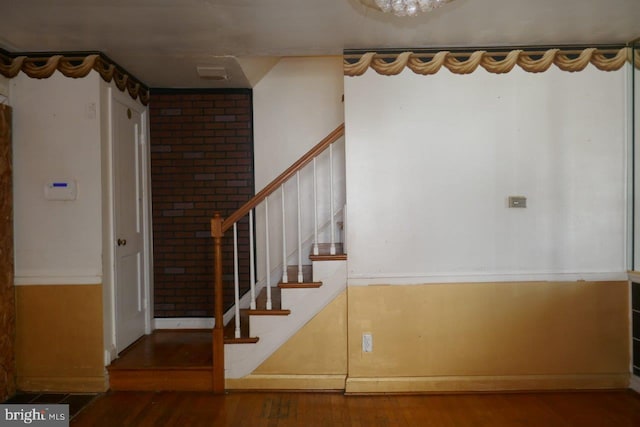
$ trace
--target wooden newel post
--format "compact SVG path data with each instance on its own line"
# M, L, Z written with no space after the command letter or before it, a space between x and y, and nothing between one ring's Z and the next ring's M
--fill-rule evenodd
M217 211L211 221L211 234L214 240L214 309L215 325L213 331L213 391L217 394L223 394L225 390L224 361L224 337L223 304L222 265L222 241L223 233L222 226L223 220Z

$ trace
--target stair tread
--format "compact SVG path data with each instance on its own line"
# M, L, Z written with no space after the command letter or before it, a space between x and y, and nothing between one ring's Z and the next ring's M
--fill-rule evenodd
M279 310L281 307L281 290L277 287L271 286L271 294L272 310ZM266 310L267 296L267 290L265 286L259 293L256 299L256 310Z
M149 335L145 335L119 354L117 358L106 368L110 371L153 370L199 369L206 366L210 367L212 363L212 334L211 329L205 330L157 330Z
M301 282L298 281L298 265L290 265L287 269L288 280L287 283L280 281L277 287L282 288L316 288L321 286L322 282L313 282L312 275L312 265L302 265L303 281Z
M250 337L249 328L249 315L241 309L240 316L241 338L235 338L235 316L225 325L224 332L224 343L253 343L257 342L259 338L255 337Z
M344 253L344 248L342 243L335 243L336 254L332 255L330 252L331 247L331 243L317 243L319 255L313 255L313 247L309 258L313 261L341 260L347 260L347 254Z
M257 309L253 310L249 309L244 310L250 315L256 315L277 316L284 315L284 316L288 315L292 312L291 311L287 309L283 310L284 309L273 309L269 310L265 309Z
M258 342L259 341L259 337L247 337L233 338L229 338L225 337L224 339L224 343L227 344L253 344Z
M267 299L267 291L266 287L262 289L256 298L256 309L241 309L241 317L243 313L247 315L286 315L290 314L290 310L285 310L281 309L281 288L271 286L271 295L272 309L268 311L266 307Z
M290 282L288 283L279 283L279 288L284 289L297 289L314 288L318 288L322 286L322 282Z
M249 315L269 315L273 316L282 315L290 315L291 310L281 310L281 293L278 287L271 287L272 306L272 310L266 310L266 303L267 299L266 292L266 288L262 289L256 299L256 309L240 309L240 318L241 338L235 338L235 317L228 322L224 329L225 344L234 344L255 343L259 341L259 337L251 337L249 329Z

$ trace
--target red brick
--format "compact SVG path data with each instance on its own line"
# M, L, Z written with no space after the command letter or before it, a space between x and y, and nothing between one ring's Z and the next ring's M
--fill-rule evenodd
M212 240L210 236L210 220L216 210L227 216L253 195L251 93L195 93L180 93L153 93L150 112L152 196L154 201L152 209L154 233L155 317L211 316L213 308L213 289ZM239 228L239 259L245 261L240 273L244 281L248 280L248 226L245 220ZM223 269L225 280L229 282L233 280L232 241L227 235L223 242ZM229 286L225 291L225 307L232 303L233 289Z

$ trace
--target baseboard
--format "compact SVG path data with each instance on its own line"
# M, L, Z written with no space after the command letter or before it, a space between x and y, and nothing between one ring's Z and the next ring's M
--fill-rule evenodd
M154 329L212 329L215 323L214 318L154 318Z
M345 383L346 375L337 374L339 375L249 375L242 378L232 379L225 379L225 389L244 390L292 390L343 391L345 388Z
M640 377L638 377L634 375L632 375L630 379L630 388L635 391L635 392L640 393Z
M512 391L565 390L614 389L625 389L629 387L629 374L605 374L601 375L536 375L514 376L425 377L369 378L347 378L346 383L345 394L394 393L428 393Z
M108 390L108 380L106 376L90 377L22 377L18 376L16 380L18 390L28 392L75 392L79 393L90 392L104 392Z

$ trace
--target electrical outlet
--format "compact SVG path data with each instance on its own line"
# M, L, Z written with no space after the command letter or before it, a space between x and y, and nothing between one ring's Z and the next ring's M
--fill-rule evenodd
M362 336L362 351L367 353L373 351L373 343L372 334L370 333L364 333Z

